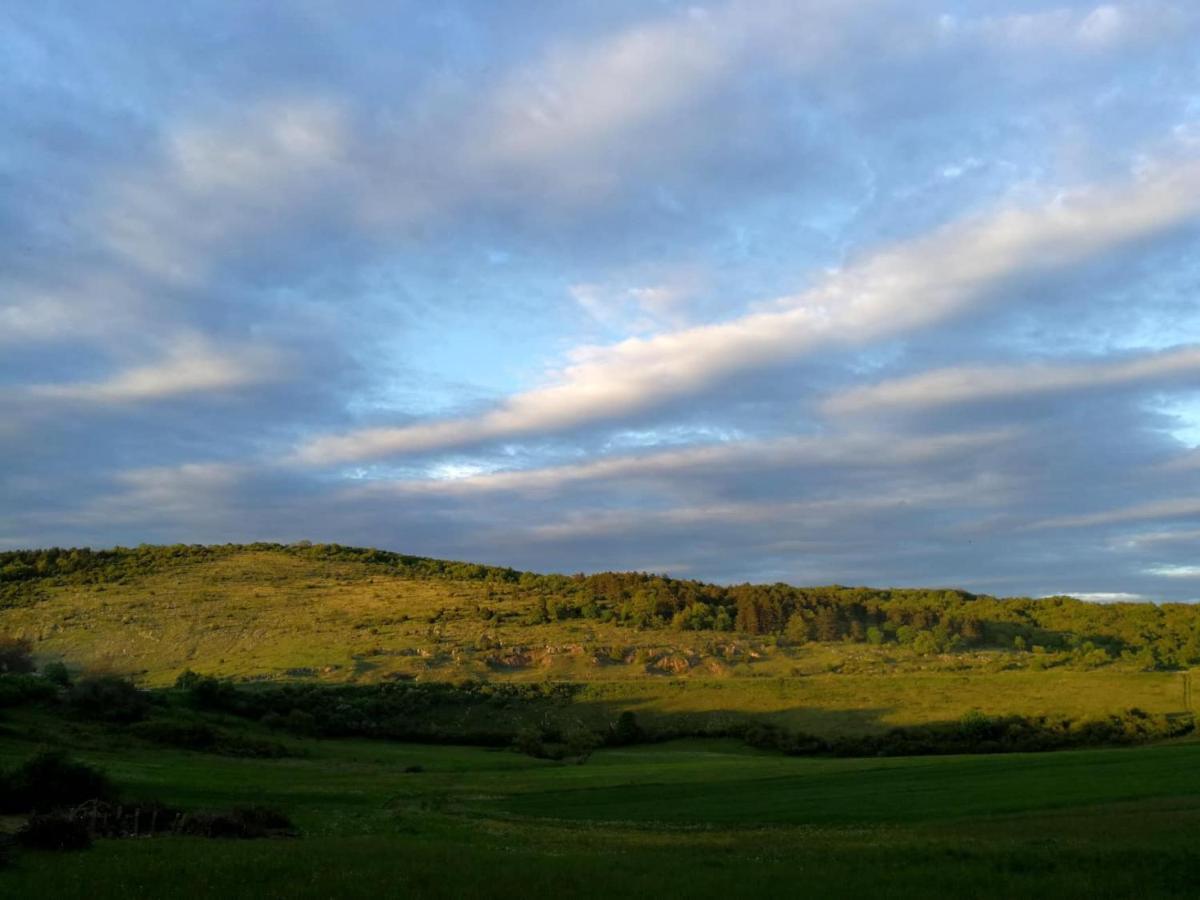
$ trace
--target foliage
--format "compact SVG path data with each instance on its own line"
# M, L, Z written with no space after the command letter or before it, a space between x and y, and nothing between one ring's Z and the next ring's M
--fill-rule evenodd
M49 682L60 687L69 688L72 682L69 670L63 662L51 662L44 665L42 669L42 676Z
M287 815L275 809L259 806L239 806L229 810L199 811L186 814L179 823L178 830L181 834L213 838L238 838L247 839L295 835L295 827Z
M85 823L64 812L52 812L32 815L16 834L16 841L22 848L47 851L71 851L87 849L92 845L91 837Z
M0 776L0 812L41 812L71 807L92 799L110 800L116 793L112 783L104 772L87 764L72 759L61 751L44 751L27 760L11 772Z
M987 716L977 711L970 712L956 722L891 729L884 734L824 739L811 735L790 732L771 724L754 725L745 732L745 742L754 748L775 750L791 755L812 755L827 754L853 757L1028 752L1035 752L1085 747L1138 744L1182 736L1195 730L1195 721L1191 715L1153 716L1136 708L1120 714L1093 719L1075 720L1064 717Z
M109 722L125 724L140 721L148 714L150 706L149 697L130 682L114 676L99 676L79 680L69 689L67 701L72 710L82 717Z
M28 703L49 701L57 698L58 690L53 682L31 675L0 675L0 708L22 705Z
M35 672L36 668L32 656L32 642L26 638L0 637L0 674L22 674Z
M138 738L157 744L202 752L239 757L278 758L290 755L287 749L282 743L235 734L201 721L184 722L160 720L148 720L131 725L129 731Z

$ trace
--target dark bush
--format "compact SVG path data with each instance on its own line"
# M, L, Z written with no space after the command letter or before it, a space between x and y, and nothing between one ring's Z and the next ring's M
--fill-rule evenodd
M61 662L51 662L42 667L42 674L44 679L49 682L60 687L69 688L71 684L71 677L66 665Z
M193 672L189 668L176 679L175 688L185 691L187 703L197 709L237 711L239 699L237 689L231 682Z
M237 807L227 811L199 811L186 814L180 822L179 829L181 833L198 836L218 838L257 838L295 835L295 829L290 819L283 813L266 807L253 806L249 807Z
M145 718L150 708L149 697L130 682L114 676L101 676L82 679L73 685L68 694L68 704L77 714L90 719L118 723L131 723Z
M56 699L58 694L56 686L44 678L26 674L0 674L0 708L17 706Z
M6 637L0 637L0 674L25 674L35 672L36 668L32 656L32 642L26 638Z
M228 732L202 722L177 722L153 720L133 724L129 731L141 739L162 745L197 751L233 756L257 758L281 758L288 755L287 748L278 742L258 739Z
M21 846L28 849L52 851L68 851L88 849L91 845L91 840L86 824L73 818L65 812L33 815L16 834L16 841Z
M624 746L639 743L645 739L645 734L637 721L635 714L630 711L624 711L619 716L615 724L611 729L609 737L609 744L616 746Z
M43 812L72 807L93 799L107 800L114 797L115 790L107 775L102 770L71 759L61 751L47 751L36 755L5 776L6 790L0 792L0 812Z

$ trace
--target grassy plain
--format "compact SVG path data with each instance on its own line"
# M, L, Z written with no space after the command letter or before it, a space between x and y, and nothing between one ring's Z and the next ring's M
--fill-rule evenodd
M967 757L868 759L801 759L757 753L729 740L699 740L599 751L584 765L546 762L504 751L377 742L288 739L303 756L278 760L235 759L141 746L118 732L23 711L12 713L0 744L0 762L13 763L47 741L73 746L79 757L104 766L129 795L195 808L229 806L251 799L289 812L302 832L299 838L247 841L168 837L99 841L91 851L66 855L25 853L0 874L0 895L107 898L215 897L525 897L552 894L585 897L717 896L906 897L950 896L1193 897L1200 891L1200 856L1193 837L1200 824L1200 744L1187 742L1131 749Z

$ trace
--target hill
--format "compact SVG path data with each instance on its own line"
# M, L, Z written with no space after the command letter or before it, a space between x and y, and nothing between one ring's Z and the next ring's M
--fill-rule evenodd
M573 684L576 714L607 720L621 709L635 709L643 720L695 733L751 717L822 735L872 733L894 726L946 721L976 709L989 714L1095 716L1135 707L1157 714L1190 710L1188 667L1200 662L1200 610L1186 605L1090 604L1069 598L994 598L961 591L767 585L722 586L638 573L546 575L334 545L254 544L0 553L0 633L30 639L40 662L64 661L71 669L129 675L150 686L171 684L185 669L241 680L364 684L407 681Z

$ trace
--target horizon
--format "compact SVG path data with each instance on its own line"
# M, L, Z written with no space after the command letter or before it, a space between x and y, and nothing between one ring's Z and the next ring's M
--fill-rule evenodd
M945 585L979 594L1157 602L1200 602L1200 82L1195 65L1200 9L1168 0L771 2L443 5L405 9L369 3L352 15L324 2L274 9L207 4L163 12L124 2L68 11L21 3L0 12L0 121L4 126L0 323L0 551L52 546L251 542L262 533L544 571L649 571L714 583Z
M972 592L958 586L946 584L877 584L855 583L802 584L791 582L731 582L711 581L675 576L665 572L649 570L581 570L576 572L522 569L499 562L426 556L384 547L346 545L335 542L321 542L301 539L289 542L265 540L253 540L244 542L207 544L190 542L167 544L144 542L134 545L115 545L100 547L32 547L1 549L0 553L39 553L51 550L70 552L81 550L97 553L169 548L174 546L212 548L232 547L239 549L252 549L261 545L286 549L328 546L351 550L368 550L415 558L455 564L474 565L507 570L520 574L574 578L578 576L589 577L603 574L636 575L680 581L688 581L728 588L744 584L759 586L778 584L801 590L808 589L841 588L877 591L909 590L914 591L950 591L999 600L1047 600L1064 598L1089 603L1106 605L1125 604L1142 604L1161 605L1175 603L1188 605L1200 603L1200 599L1180 600L1167 600L1115 593L1084 594L1008 595L990 595L985 592Z

